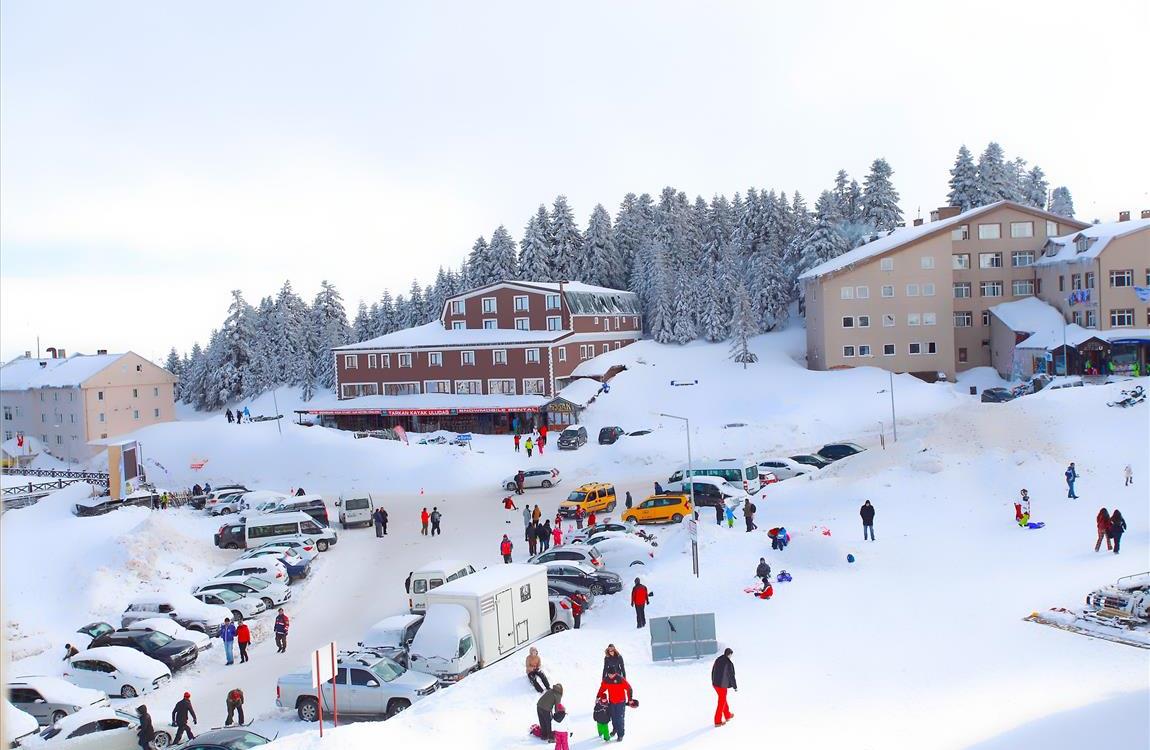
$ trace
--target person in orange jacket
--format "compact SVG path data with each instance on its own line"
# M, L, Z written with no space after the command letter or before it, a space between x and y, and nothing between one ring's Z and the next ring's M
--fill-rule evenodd
M430 517L428 510L424 507L421 513L421 535L428 535L428 528Z
M513 561L511 560L513 545L508 536L504 533L500 546L500 554L502 555L504 562L509 564Z
M646 625L645 612L645 607L648 603L651 595L647 587L643 585L637 576L631 595L631 605L635 608L636 614L637 628L642 628Z
M610 672L602 682L596 698L606 698L609 706L612 729L612 734L616 736L616 741L620 741L624 738L625 720L625 710L628 705L637 706L637 702L634 700L632 687L621 675L615 672Z

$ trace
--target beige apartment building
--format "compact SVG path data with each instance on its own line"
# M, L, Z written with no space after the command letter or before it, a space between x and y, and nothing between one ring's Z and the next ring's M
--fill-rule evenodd
M991 364L991 306L1037 294L1035 266L1048 240L1084 229L1089 225L1020 204L1002 201L963 212L949 206L932 213L931 222L898 229L805 272L800 278L806 308L808 368L823 370L859 366L875 366L898 372L909 372L931 379L941 376L952 379L958 371Z
M131 351L127 353L65 356L65 351L50 350L54 356L47 358L19 357L0 367L0 404L4 442L22 435L39 440L42 450L62 460L74 462L86 460L103 448L97 441L112 439L150 425L175 420L174 391L176 376Z

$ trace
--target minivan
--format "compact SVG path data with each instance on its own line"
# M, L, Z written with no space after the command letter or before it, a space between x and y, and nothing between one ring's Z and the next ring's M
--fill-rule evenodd
M337 508L339 508L339 521L342 528L346 529L352 525L358 525L371 526L373 522L373 515L375 507L371 493L354 490L342 493L336 503Z
M296 541L304 539L314 539L318 551L322 552L338 542L338 536L335 531L321 526L309 514L295 511L245 517L240 523L223 525L214 536L215 545L220 548L228 549L249 548L275 542Z
M576 425L572 425L565 428L560 435L558 441L558 447L561 449L576 449L587 443L588 439L587 429L583 426Z
M313 518L321 525L325 527L330 526L328 511L322 496L318 495L303 495L299 496L292 496L278 503L269 513L280 513L300 511L307 514Z
M427 604L427 592L445 584L476 572L475 568L467 562L458 560L435 560L410 573L407 586L409 597L409 608L412 614L421 614L425 612Z

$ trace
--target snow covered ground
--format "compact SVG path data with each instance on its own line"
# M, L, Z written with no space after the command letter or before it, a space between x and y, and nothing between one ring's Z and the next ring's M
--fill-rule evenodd
M1150 746L1150 652L1023 622L1033 610L1076 605L1095 587L1150 567L1150 504L1146 490L1150 421L1145 410L1106 408L1118 385L1041 392L1006 404L981 404L961 385L926 384L906 376L894 377L899 442L891 443L889 376L880 370L810 373L795 362L801 330L756 338L760 362L745 369L728 361L726 345L662 347L646 342L610 354L629 366L585 414L592 442L579 450L528 459L512 452L509 438L476 436L474 448L406 445L284 423L229 425L218 415L139 431L153 477L177 485L237 480L268 490L302 485L331 499L342 489L361 486L382 496L391 516L391 534L381 542L370 530L348 530L318 562L313 578L294 587L289 654L257 642L249 664L224 668L218 648L145 702L165 717L181 691L190 690L204 726L223 723L225 690L242 686L258 732L280 735L277 748L318 748L316 730L273 706L276 677L303 667L307 651L329 640L350 646L373 622L406 606L402 581L409 569L440 556L464 557L477 565L497 564L499 536L511 532L517 561L525 556L520 516L502 510L498 481L521 466L559 466L564 484L527 494L549 514L577 482L604 479L639 497L685 462L684 427L659 412L689 417L695 457L788 455L815 449L828 440L851 439L871 449L820 473L771 486L759 502L758 533L716 527L705 512L700 537L701 579L692 578L688 539L682 528L656 528L661 546L643 577L655 594L649 615L715 611L721 644L733 648L740 690L732 696L732 724L713 729L709 661L654 665L624 594L601 599L576 630L537 643L549 678L563 682L575 747L599 744L590 715L606 643L620 647L641 707L627 713L627 745L642 748L718 748L774 742L812 747L1079 748L1088 737L1118 749ZM214 550L210 533L220 524L193 512L129 509L93 519L68 514L68 490L3 518L5 634L14 673L59 672L59 651L73 629L93 619L114 618L134 593L173 585L185 590L235 555ZM530 747L535 698L517 654L385 723L362 722L334 730L339 746ZM1121 556L1093 552L1094 516L1101 505L1121 508L1129 525ZM745 594L760 556L794 576L767 602ZM1040 530L1022 530L1014 523L1012 503L1021 487L1029 489ZM444 513L444 537L418 535L418 510L434 504ZM655 430L609 447L594 444L600 425ZM876 506L877 543L862 542L858 508L866 498ZM771 552L764 530L782 523L793 535L787 551ZM1072 459L1080 471L1079 500L1067 500L1062 471ZM1121 468L1131 462L1138 484L1124 488ZM979 386L1000 384L992 373L979 372ZM295 407L279 392L280 412ZM261 399L251 413L272 413Z

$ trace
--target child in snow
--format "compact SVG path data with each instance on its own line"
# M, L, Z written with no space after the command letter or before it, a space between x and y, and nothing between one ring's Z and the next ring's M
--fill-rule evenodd
M725 512L725 517L727 521L728 528L733 528L735 517L733 508L730 507L726 507Z
M1130 486L1133 482L1133 473L1131 465L1127 464L1124 469L1125 481L1125 486Z
M597 698L593 711L593 718L596 723L598 735L605 741L609 741L611 736L609 723L611 718L609 705L605 696Z
M1018 514L1018 522L1019 526L1024 528L1028 525L1030 518L1030 500L1026 490L1022 490L1022 496L1020 499L1020 503L1016 504L1016 511Z

